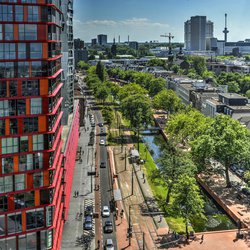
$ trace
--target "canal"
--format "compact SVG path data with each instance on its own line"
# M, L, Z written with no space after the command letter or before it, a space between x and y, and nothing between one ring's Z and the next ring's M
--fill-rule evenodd
M205 208L204 206L206 220L198 218L198 219L192 221L192 226L195 232L216 231L234 229L238 228L235 223L225 212L212 198L207 192L200 187L201 193L205 202ZM143 140L146 145L152 157L158 166L159 167L157 161L161 155L161 151L162 153L165 146L166 148L166 143L164 139L161 134L157 135L142 135Z

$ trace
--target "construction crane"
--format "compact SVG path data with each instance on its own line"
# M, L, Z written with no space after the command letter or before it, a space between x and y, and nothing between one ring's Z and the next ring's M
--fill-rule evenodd
M171 48L171 41L174 37L170 32L167 36L166 32L164 35L160 35L161 37L165 37L168 38L169 44L169 54L171 54L172 53Z

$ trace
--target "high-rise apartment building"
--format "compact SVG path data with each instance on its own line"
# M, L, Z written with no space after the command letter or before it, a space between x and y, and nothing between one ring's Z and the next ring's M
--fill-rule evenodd
M62 148L63 142L61 136L62 128L61 121L63 113L61 108L63 99L61 92L63 84L61 80L62 74L62 44L67 41L61 41L61 34L65 18L60 0L2 0L0 4L0 246L0 250L33 249L39 250L48 249L59 250L63 225L67 216L69 197L71 187L75 156L78 139L79 118L78 113L78 107L75 108L68 139L66 145ZM68 42L70 52L74 45ZM70 5L72 1L68 1L68 10ZM67 57L70 61L73 54ZM71 71L66 75L71 77ZM72 31L68 37L71 39Z
M103 34L99 34L98 36L97 34L97 41L99 45L106 45L107 43L107 35Z
M191 51L205 51L206 49L206 40L213 37L213 22L207 20L206 16L194 16L189 20L187 20L184 24L184 34L185 46L186 50Z

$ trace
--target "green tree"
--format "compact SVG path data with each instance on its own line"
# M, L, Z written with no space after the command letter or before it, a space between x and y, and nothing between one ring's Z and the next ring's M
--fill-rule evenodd
M109 95L108 88L106 86L102 86L102 84L96 91L96 98L100 100L104 103L104 102L108 96Z
M126 98L130 96L136 95L138 94L142 95L146 95L148 93L146 89L145 89L139 85L135 83L130 83L132 84L128 84L122 87L118 93L119 98L121 101Z
M191 56L191 59L192 65L197 74L202 77L205 71L207 70L206 65L206 61L204 57L198 56Z
M162 78L155 78L151 80L149 88L149 95L152 97L159 93L161 91L165 89L166 87L166 80Z
M184 174L179 177L179 178L176 184L174 185L173 190L174 201L172 206L177 215L179 215L183 217L185 222L186 228L186 236L188 240L189 238L189 234L188 227L190 220L192 220L196 216L204 218L204 202L200 193L198 185L196 183L196 179L185 174Z
M166 68L166 64L164 60L156 58L152 58L154 59L150 59L147 63L147 66L160 66Z
M79 66L79 68L84 70L88 70L90 66L89 64L83 61L79 61L77 65L78 68Z
M166 203L168 204L170 199L171 192L174 185L178 180L181 175L185 173L190 176L193 176L196 171L196 167L190 158L188 153L185 153L172 147L173 150L168 151L166 150L163 152L159 160L160 165L159 170L162 177L163 177L167 187Z
M176 94L173 90L172 90L165 89L161 91L156 95L154 96L153 103L154 108L158 109L162 109L169 113L170 114L179 110L183 106L181 100Z
M239 84L235 81L231 81L227 83L228 87L228 92L233 93L238 93L240 91Z
M113 120L114 120L114 115L112 107L106 106L102 109L102 114L107 125L109 130Z
M250 89L246 91L246 96L249 100L250 99Z
M104 65L100 62L102 61L98 61L96 68L96 73L99 78L103 83L105 79L105 74Z

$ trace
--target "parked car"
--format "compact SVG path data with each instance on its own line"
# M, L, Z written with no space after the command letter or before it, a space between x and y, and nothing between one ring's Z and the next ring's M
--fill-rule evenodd
M84 226L84 230L92 230L93 226L92 220L92 216L87 216L85 217Z
M86 207L84 212L84 216L93 216L93 207L94 206L90 205Z
M241 189L241 191L242 193L247 196L250 196L250 190L248 188L244 187Z
M113 231L113 225L111 221L105 221L104 230L105 233L112 233Z
M106 163L105 162L101 162L100 164L100 168L106 168Z
M98 127L103 127L104 124L102 123L97 124L100 126Z
M240 169L237 169L235 173L239 176L242 177L243 177L244 173L244 170Z
M109 217L110 215L110 211L108 206L103 206L102 211L102 216L105 217Z
M105 243L105 249L108 250L114 250L114 245L112 239L107 239Z

